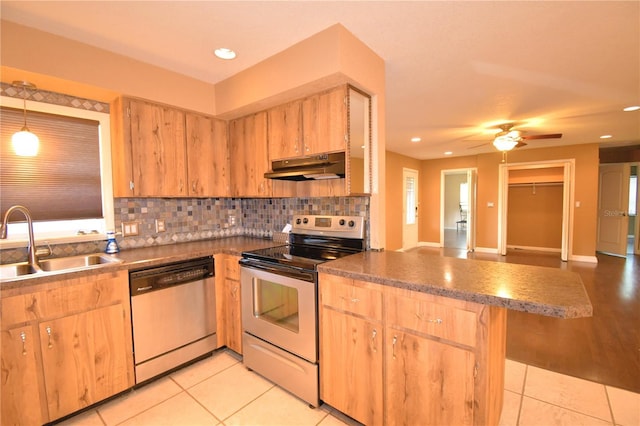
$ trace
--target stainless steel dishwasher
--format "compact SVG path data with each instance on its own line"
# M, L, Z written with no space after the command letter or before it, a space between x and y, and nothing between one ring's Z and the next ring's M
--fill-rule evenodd
M210 256L137 270L133 270L129 272L130 283L136 383L143 382L217 349L214 258Z

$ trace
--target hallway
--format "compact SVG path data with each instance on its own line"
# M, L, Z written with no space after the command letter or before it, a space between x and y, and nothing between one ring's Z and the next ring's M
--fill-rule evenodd
M593 306L593 317L577 319L560 319L508 310L507 331L507 358L516 361L564 374L640 393L640 256L629 255L625 258L597 254L598 263L562 262L558 254L517 250L509 250L506 256L483 253L468 253L464 250L457 249L420 247L415 250L428 255L437 255L559 268L575 272L580 275Z

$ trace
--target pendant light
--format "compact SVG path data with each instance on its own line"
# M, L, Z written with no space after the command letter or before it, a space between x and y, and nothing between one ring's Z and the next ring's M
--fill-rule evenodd
M27 89L35 90L36 86L26 81L13 81L13 87L21 87L23 90L24 125L20 131L12 135L12 144L15 151L18 156L37 156L39 145L39 140L37 136L28 129L26 122L26 101Z

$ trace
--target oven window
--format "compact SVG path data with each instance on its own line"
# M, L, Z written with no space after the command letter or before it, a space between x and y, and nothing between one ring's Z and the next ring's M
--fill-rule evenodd
M298 291L297 289L270 281L254 278L254 316L263 320L291 331L297 333L299 332L298 298Z

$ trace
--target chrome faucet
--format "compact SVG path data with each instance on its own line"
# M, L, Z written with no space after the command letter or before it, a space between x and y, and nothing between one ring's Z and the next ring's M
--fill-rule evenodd
M31 214L27 208L23 206L19 205L14 205L8 209L4 216L2 224L0 228L0 239L7 239L7 232L8 218L14 211L18 211L22 213L25 217L27 221L28 225L29 240L28 251L28 263L33 266L39 267L38 260L36 255L36 251L33 227L33 223L32 219Z

